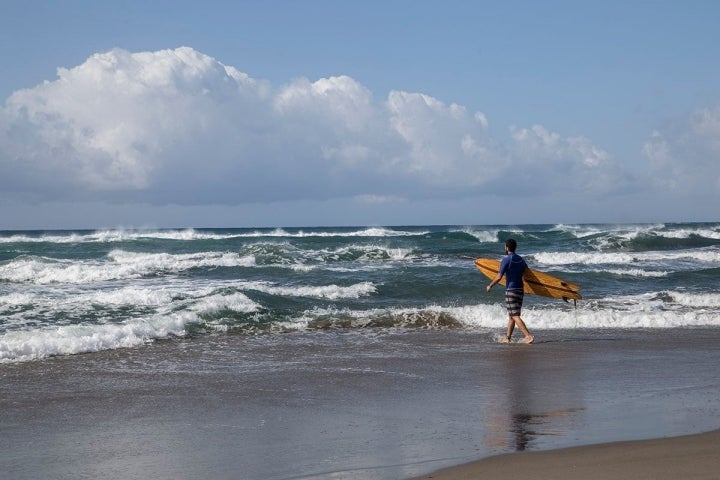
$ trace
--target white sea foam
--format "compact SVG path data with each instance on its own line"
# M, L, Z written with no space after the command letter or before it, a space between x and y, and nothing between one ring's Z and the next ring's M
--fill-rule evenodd
M720 307L720 294L716 294L679 292L667 292L674 302L680 305L694 308L698 307L703 308L716 308Z
M472 228L467 227L456 231L460 232L465 233L476 238L480 243L494 243L498 242L498 238L499 230L496 229L492 230L484 230Z
M185 326L188 319L186 315L177 315L133 320L120 324L86 325L71 325L48 328L13 331L0 336L0 363L31 360L56 355L65 355L98 351L110 349L134 347L155 339L168 337L172 335L181 336L185 334Z
M109 253L106 260L88 260L78 261L31 256L21 256L4 265L0 265L0 281L23 282L38 284L65 283L81 284L115 280L140 278L146 275L161 273L174 273L200 267L222 267L255 266L254 256L241 256L236 253L220 252L206 252L190 254L146 253L137 253L115 250Z
M36 359L54 355L63 355L137 346L156 339L184 335L188 324L205 323L211 328L225 329L221 319L203 320L203 315L229 310L242 313L252 313L260 310L260 306L241 292L223 293L208 288L194 291L192 295L181 301L187 308L178 312L172 308L162 309L165 313L115 324L69 325L9 331L0 336L0 362L12 362ZM665 291L580 302L577 309L561 304L554 306L546 304L525 306L523 316L531 330L619 328L672 328L692 326L720 326L720 294ZM430 306L419 308L400 308L361 310L329 308L307 310L294 320L276 322L277 328L303 330L309 328L319 319L347 319L353 328L381 325L402 328L441 328L448 325L448 318L467 328L476 329L503 330L505 323L505 313L502 303L461 306ZM104 301L121 303L145 298L145 302L152 305L157 297L153 294L143 297L131 289L119 289L115 294L106 296ZM249 282L242 288L260 287L274 293L292 296L305 294L302 288L293 290L267 284L253 284ZM357 287L359 296L371 290L370 285L356 284L342 294L352 296L352 289ZM318 297L333 296L334 286L326 290L310 290L307 294ZM2 297L5 302L13 301L18 303L35 300L11 294ZM156 303L162 303L169 299L162 296Z
M280 236L301 238L308 237L319 237L323 238L332 237L390 237L417 236L426 235L430 231L408 231L396 230L380 227L370 227L355 231L311 231L309 232L301 231L294 233L283 232Z
M281 237L285 238L374 237L419 236L426 235L431 232L427 230L397 230L385 227L366 227L355 230L302 230L291 232L281 228L269 230L215 232L211 231L199 231L193 228L173 230L128 229L121 228L86 232L57 232L34 235L21 233L0 235L0 243L107 243L128 242L145 239L189 241L202 240L221 240L239 238ZM720 228L704 225L693 227L674 227L663 224L617 225L577 225L557 224L548 231L567 232L578 238L600 235L607 235L630 240L644 234L650 234L668 238L686 238L697 236L712 239L720 239ZM484 230L480 228L466 227L455 231L463 232L475 237L481 242L497 242L498 230ZM518 233L524 232L518 229Z
M30 306L46 310L54 310L63 309L72 311L77 310L90 309L96 307L139 306L155 307L166 306L180 299L187 298L194 298L211 294L211 289L199 289L191 284L183 284L164 281L160 284L150 284L145 282L141 284L129 285L118 288L98 288L94 286L82 285L45 286L41 285L33 286L22 286L23 292L11 292L5 295L0 295L0 306L6 305L10 307L23 306Z
M664 224L619 225L615 226L605 225L601 226L589 225L569 225L559 224L552 228L551 231L567 232L580 239L588 237L597 236L596 244L601 249L613 244L614 240L618 239L630 241L643 236L652 236L675 239L687 239L693 237L697 237L716 240L720 239L720 227L704 225L678 227Z
M254 282L227 280L213 282L205 288L194 283L155 284L133 285L115 289L105 288L88 291L79 289L43 290L22 293L14 292L0 296L0 313L5 321L5 328L31 323L56 322L58 317L80 318L89 314L99 318L103 316L132 315L139 307L153 311L160 315L169 315L178 310L195 312L199 314L228 310L243 313L256 312L262 307L242 292L258 291L278 296L316 298L334 300L359 298L371 295L377 290L373 282L362 282L346 286L332 285L313 286L309 285L284 285L263 281ZM118 313L120 309L130 308L129 313ZM32 307L27 313L19 307ZM101 308L104 313L95 310Z
M636 263L656 263L683 260L720 264L720 250L714 248L702 249L671 251L625 252L541 252L529 254L534 260L543 265L570 265L574 264L597 265L606 265L615 264L630 265Z
M107 290L101 290L79 295L72 299L78 303L85 303L97 305L114 306L130 305L135 306L162 306L171 304L176 294L170 289L163 287L143 287L127 286L119 289Z
M212 313L225 310L229 310L241 313L251 313L260 310L260 305L250 299L245 294L238 292L229 294L215 294L202 298L191 304L188 310L202 314Z
M577 225L557 224L549 231L568 232L576 238L584 238L599 235L607 235L619 237L629 240L634 239L643 234L655 233L665 228L665 224L650 224L628 225Z
M300 297L321 298L334 300L341 299L351 299L358 298L370 295L376 292L376 286L371 282L363 282L348 286L329 285L321 286L282 286L270 284L266 282L246 282L238 285L239 288L250 290L255 290L274 295L294 297Z
M193 229L175 230L131 230L117 229L115 230L102 230L85 233L71 232L65 233L59 232L36 235L18 234L0 236L0 244L5 243L54 243L61 244L84 243L107 243L128 242L143 239L178 240L184 241L213 239L218 240L229 238L238 235L226 234L228 235L200 232Z
M611 229L609 232L610 235L616 235L621 238L628 240L633 240L644 235L656 235L665 228L665 224L652 224L650 225L644 225L628 226L627 229L620 227L615 231Z
M685 239L694 236L716 240L720 239L720 229L702 228L684 228L680 229L654 232L656 235L667 238Z
M566 232L571 234L576 238L584 238L590 236L596 235L604 231L595 226L575 225L558 224L553 227L548 231Z
M318 262L336 262L341 261L345 258L356 260L361 262L382 260L401 261L413 258L413 250L405 248L397 248L380 245L373 245L354 244L337 248L316 250L308 254L309 259Z
M36 235L20 234L0 235L0 243L107 243L128 242L145 239L191 241L196 240L223 240L235 238L251 238L274 237L301 238L318 237L322 238L335 237L397 237L425 235L430 231L395 230L391 228L379 227L368 227L355 230L300 230L296 232L289 232L281 227L273 230L233 231L223 233L200 231L191 228L180 230L128 230L124 229L102 230L84 233L72 232L58 232Z
M12 292L4 295L0 295L0 306L5 306L14 307L24 305L32 305L34 302L36 297L33 294L25 293Z
M315 270L323 265L330 265L340 262L353 262L353 269L359 269L363 268L362 262L375 263L388 261L397 262L417 259L422 257L409 248L393 247L385 245L355 243L338 247L330 247L307 250L302 250L289 243L267 244L262 243L250 245L242 250L251 258L271 257L273 261L267 264L255 265L287 268L297 271L310 271Z
M199 267L222 267L255 266L255 258L251 256L242 257L236 253L224 252L204 252L184 254L152 253L138 253L115 250L108 254L108 258L120 266L126 265L132 267L139 266L150 271L182 271Z
M539 307L527 306L523 311L523 318L531 330L556 329L637 328L671 328L691 326L720 326L720 311L712 310L698 310L662 308L661 302L657 302L645 297L628 303L625 308L593 308L581 301L577 309L570 307ZM448 311L465 325L486 328L503 328L506 314L502 305L492 306L479 305L474 307L461 307L450 309ZM706 298L702 301L714 301Z
M209 292L201 289L192 293L196 294L177 304L172 304L170 293L157 289L144 294L134 288L124 288L113 292L95 292L78 298L65 300L62 304L56 305L51 301L46 302L59 310L70 307L71 311L78 312L84 307L90 308L85 301L93 299L104 304L122 304L140 301L144 301L146 305L165 305L156 314L140 319L135 318L119 323L65 325L8 331L0 336L0 363L31 360L56 355L65 355L121 348L134 347L153 340L175 336L184 336L188 325L205 322L201 316L227 310L242 313L253 313L261 307L240 291L228 294L218 293L203 296ZM183 304L187 307L179 312L170 307L177 307Z
M701 225L685 227L676 227L671 225L661 224L614 225L572 225L558 224L549 231L567 232L572 234L577 238L583 238L596 235L605 235L614 236L630 240L637 238L642 235L655 235L660 237L673 238L688 238L692 236L696 236L714 239L720 238L720 228L706 225Z
M293 264L288 267L292 270L299 272L304 272L306 273L318 269L318 265L298 264Z
M144 239L174 240L189 241L194 240L217 239L225 238L225 236L211 233L199 232L193 229L175 230L159 230L155 231L149 230L145 231L141 230L107 230L99 231L78 237L80 241L105 243L126 242Z
M531 330L618 328L672 328L692 326L720 326L720 311L714 308L700 309L691 309L666 304L657 294L645 294L621 299L615 298L597 302L580 302L576 308L563 304L557 307L541 306L526 306L523 311L523 318ZM430 320L446 314L467 328L500 329L505 328L506 314L503 304L499 303L462 306L430 306L422 308L409 308L358 310L314 309L306 311L295 321L284 324L284 328L305 329L317 319L350 318L354 327L360 328L367 325L372 325L375 319L394 316L396 327L402 327L413 323L413 318L424 317ZM686 305L695 307L699 306L714 307L720 300L719 296L689 295L671 293L671 297ZM605 308L597 308L598 303L606 303ZM606 308L611 302L615 308Z
M691 326L720 326L720 315L706 312L688 312L682 315L672 311L657 310L640 312L634 311L604 310L586 310L578 309L578 311L568 310L530 310L524 313L523 317L530 328L545 329L575 329L616 328L620 329L633 328L673 328Z
M596 271L609 273L614 275L625 276L637 277L654 278L659 278L668 276L670 272L664 271L651 271L640 269L634 268L629 269L618 269L596 270Z

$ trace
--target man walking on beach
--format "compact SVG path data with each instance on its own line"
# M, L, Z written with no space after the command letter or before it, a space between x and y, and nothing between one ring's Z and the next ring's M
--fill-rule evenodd
M533 343L534 339L521 318L521 310L524 296L523 283L523 272L528 267L523 258L515 253L517 243L513 238L506 240L505 247L505 255L501 262L498 274L486 288L489 293L493 286L500 282L503 276L506 275L506 289L505 298L507 311L509 317L506 336L500 343L509 343L516 324L525 337L523 342L529 344Z

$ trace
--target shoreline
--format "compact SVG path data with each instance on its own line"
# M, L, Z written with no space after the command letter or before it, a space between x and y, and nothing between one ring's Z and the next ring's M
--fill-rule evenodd
M632 441L623 441L551 450L503 454L440 470L412 479L455 480L465 480L480 478L512 478L531 477L538 480L549 479L568 480L578 478L586 480L605 480L611 478L632 478L638 480L674 480L680 478L703 480L717 479L720 471L720 429L700 434Z
M516 451L519 456L499 457L503 474L521 459L549 455L555 449L618 441L692 434L720 427L717 405L720 389L717 377L719 328L654 331L643 330L541 331L534 346L497 344L494 331L305 332L274 336L209 335L151 343L143 347L52 358L34 362L0 365L0 450L0 469L13 479L99 477L134 479L223 479L273 480L304 479L387 480L428 477L428 472ZM557 457L567 471L566 450Z

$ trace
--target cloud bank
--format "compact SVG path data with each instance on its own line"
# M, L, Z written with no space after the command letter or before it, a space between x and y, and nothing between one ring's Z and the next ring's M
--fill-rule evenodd
M344 75L312 81L301 77L279 87L255 78L188 47L172 50L132 53L119 49L93 55L77 67L58 70L57 79L13 93L0 111L0 190L4 195L36 201L90 201L204 205L275 201L318 200L355 197L381 203L383 199L455 198L507 192L511 183L522 196L554 192L607 194L626 187L631 180L610 154L585 137L564 137L540 125L512 128L504 141L491 136L487 115L419 93L393 91L379 100L361 83ZM690 139L677 144L658 133L644 149L655 167L664 172ZM707 150L717 156L718 110L689 126L685 135L707 135L707 148L692 152L699 164ZM666 178L681 178L684 171Z
M654 131L646 143L643 150L650 163L653 182L660 188L673 192L720 196L720 107L699 110L692 113L688 118L677 120L668 124L664 129Z

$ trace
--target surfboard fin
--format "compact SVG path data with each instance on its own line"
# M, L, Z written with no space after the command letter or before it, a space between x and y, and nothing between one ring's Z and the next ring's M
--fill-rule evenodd
M562 300L567 303L569 303L569 298L565 297L562 297ZM577 308L577 299L573 299L574 307Z

